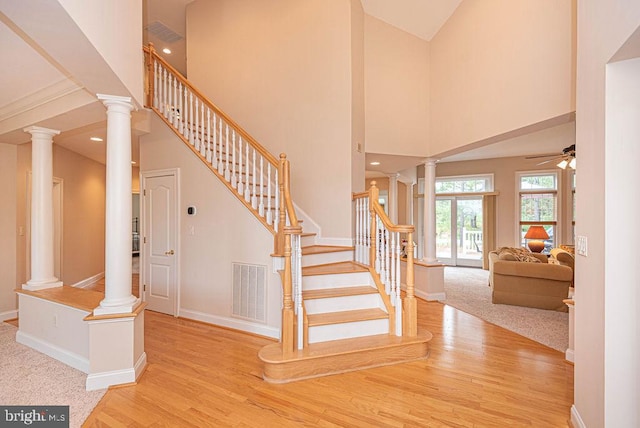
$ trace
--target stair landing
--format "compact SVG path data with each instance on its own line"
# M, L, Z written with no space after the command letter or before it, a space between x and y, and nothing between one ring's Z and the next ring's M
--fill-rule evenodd
M429 353L428 344L433 335L426 331L420 331L416 337L396 336L386 334L311 344L303 350L296 350L291 354L284 357L279 342L266 346L259 351L259 357L264 363L263 377L265 381L272 383L283 383L324 376L412 361L427 358Z

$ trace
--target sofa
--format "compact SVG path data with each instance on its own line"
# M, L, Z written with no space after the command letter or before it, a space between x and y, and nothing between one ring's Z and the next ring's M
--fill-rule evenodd
M553 248L550 252L551 256L556 260L558 264L567 266L572 269L572 287L574 287L574 282L575 274L574 269L575 263L575 259L573 254L561 248Z
M573 274L573 269L564 265L548 263L548 258L545 254L531 253L523 248L514 248L505 247L489 253L489 285L492 290L492 303L513 305L566 312L568 309L563 300L568 298L569 289L572 284Z

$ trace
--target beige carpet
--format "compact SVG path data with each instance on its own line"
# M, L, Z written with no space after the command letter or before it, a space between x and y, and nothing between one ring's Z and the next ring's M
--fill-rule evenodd
M70 405L70 427L80 427L103 396L107 390L92 391L85 391L86 374L68 366L48 356L16 342L15 337L18 328L5 323L0 323L0 405Z
M554 311L491 303L491 291L488 285L488 271L476 268L445 267L445 287L446 299L444 303L489 322L507 329L564 353L568 346L568 313Z

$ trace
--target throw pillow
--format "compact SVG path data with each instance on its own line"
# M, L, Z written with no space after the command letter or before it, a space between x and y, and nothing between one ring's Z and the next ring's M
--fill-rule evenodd
M523 248L503 247L498 250L499 259L506 260L512 260L524 262L540 263L540 260L534 256L527 250Z

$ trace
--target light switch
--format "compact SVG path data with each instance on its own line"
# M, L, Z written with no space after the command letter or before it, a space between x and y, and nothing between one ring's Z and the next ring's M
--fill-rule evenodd
M587 237L585 236L576 236L576 244L575 246L576 254L587 257L588 253Z

